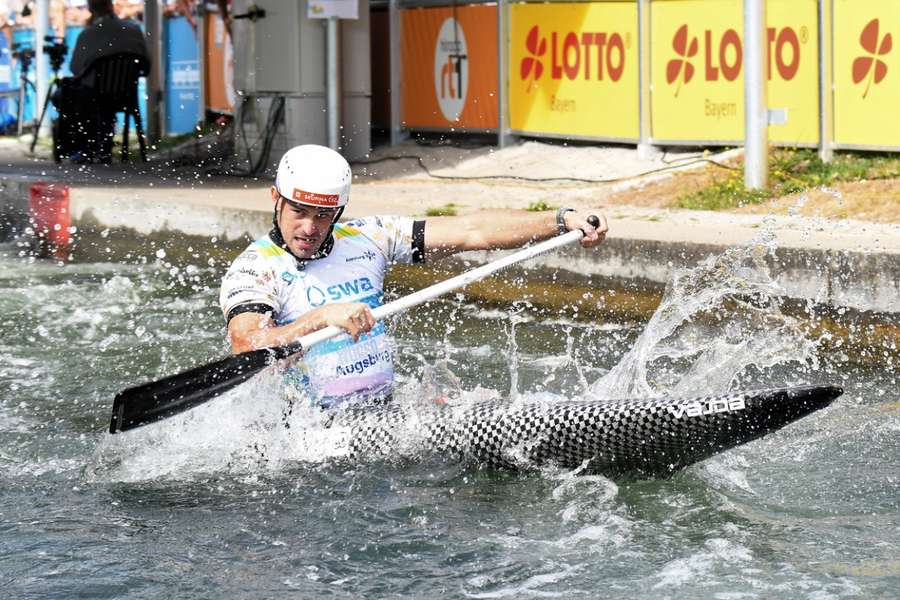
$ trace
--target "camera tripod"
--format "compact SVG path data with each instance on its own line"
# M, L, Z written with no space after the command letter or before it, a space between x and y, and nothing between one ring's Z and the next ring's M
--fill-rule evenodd
M30 48L18 48L15 44L13 48L12 56L19 61L19 77L20 81L18 94L17 115L17 136L21 136L23 131L23 123L25 102L28 86L30 86L36 97L37 92L35 85L28 77L28 72L34 57L34 50Z
M35 124L33 139L30 148L30 150L33 154L40 130L40 127L46 115L54 91L59 85L59 72L65 59L68 49L67 45L63 41L59 41L53 36L45 36L45 41L52 43L44 46L44 51L48 54L53 72L53 77L48 88L42 109L40 117ZM54 159L56 159L56 143L54 139L53 146Z

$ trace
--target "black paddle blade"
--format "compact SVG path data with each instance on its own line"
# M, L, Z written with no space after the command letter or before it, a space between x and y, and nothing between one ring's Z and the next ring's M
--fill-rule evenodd
M288 346L270 349L262 349L239 354L152 382L126 389L115 396L109 430L111 434L136 428L188 410L209 401L242 383L280 358L284 358L301 350L300 346Z

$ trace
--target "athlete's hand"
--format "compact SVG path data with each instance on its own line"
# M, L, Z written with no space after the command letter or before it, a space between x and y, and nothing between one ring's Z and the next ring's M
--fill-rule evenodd
M361 335L371 330L375 326L376 322L368 305L364 303L337 303L322 307L324 318L327 324L343 328L356 342Z
M585 213L573 211L569 211L564 214L567 231L573 231L580 228L585 234L580 243L583 247L587 248L597 246L603 242L608 231L608 224L606 218L601 214L594 212ZM595 214L599 221L599 225L595 227L589 223L587 219L591 214Z

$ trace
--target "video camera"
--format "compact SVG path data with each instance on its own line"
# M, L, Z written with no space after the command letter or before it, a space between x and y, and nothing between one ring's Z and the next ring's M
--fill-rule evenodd
M53 71L59 71L65 61L69 49L64 38L48 35L44 37L45 42L49 42L49 44L44 44L43 48L44 52L48 55Z
M28 46L23 46L20 44L13 44L12 48L12 57L20 61L25 65L28 65L33 59L35 55L34 49Z
M46 43L44 44L43 49L48 56L51 66L54 71L59 71L65 61L68 51L68 47L63 38L49 35L44 37ZM12 57L22 62L23 68L28 67L35 57L35 50L29 46L24 46L20 44L13 44L12 49Z

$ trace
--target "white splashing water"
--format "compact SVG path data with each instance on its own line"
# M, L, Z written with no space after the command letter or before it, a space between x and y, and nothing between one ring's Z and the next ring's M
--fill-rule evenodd
M190 478L199 473L221 472L244 473L279 469L288 461L318 462L345 455L348 447L345 430L338 427L327 428L323 424L326 413L310 408L308 402L296 402L290 412L286 411L285 388L278 373L271 371L263 374L211 402L148 427L142 427L124 434L106 436L99 445L86 475L89 480L135 482L162 478L171 479Z
M616 399L657 396L663 393L686 396L727 391L738 376L752 366L762 369L791 362L813 364L816 360L816 344L804 336L796 320L783 314L780 307L783 292L770 275L764 257L774 251L774 233L766 230L746 246L730 248L720 255L710 257L696 267L676 271L669 282L660 305L635 344L613 369L590 386L589 397L604 399Z
M666 393L686 396L727 391L738 376L752 366L762 369L790 362L815 363L815 345L779 307L783 293L770 276L763 258L774 248L772 232L766 232L747 246L732 248L694 268L679 270L673 275L661 303L632 349L605 375L592 384L581 377L590 397L608 399L655 396ZM326 427L323 420L328 416L300 400L291 414L285 416L282 398L286 393L279 375L261 376L213 402L155 425L105 439L99 446L88 478L122 481L189 478L199 473L220 472L251 473L278 469L291 462L318 463L347 455L349 433L338 426ZM426 364L421 378L397 383L395 402L418 402L425 398L443 397L459 405L482 400L555 401L563 398L549 393L518 393L518 366L514 332L521 320L513 318L507 331L510 337L511 388L508 394L481 387L465 391L451 369L454 360L447 358ZM415 423L409 423L410 440L417 440ZM402 450L412 456L423 448L406 448Z

